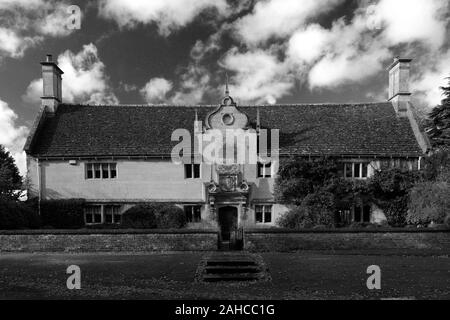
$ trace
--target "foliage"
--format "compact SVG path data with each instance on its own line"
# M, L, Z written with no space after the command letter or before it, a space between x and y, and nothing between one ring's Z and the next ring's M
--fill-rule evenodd
M283 228L296 229L306 229L319 226L326 227L331 227L334 225L335 199L334 195L328 192L322 190L310 194L305 197L300 206L295 206L277 220L277 224Z
M276 179L275 190L274 192L276 201L282 203L300 205L305 197L323 187L324 184L330 179L338 176L338 163L334 160L330 158L309 159L305 159L301 157L291 157L286 162L281 165Z
M154 207L147 204L141 204L132 207L123 213L122 218L122 227L126 228L145 229L149 229L156 228L156 216L154 211Z
M40 224L40 219L36 211L29 207L26 203L2 198L4 199L0 199L0 229L9 230L16 229L20 229L39 228Z
M369 181L369 187L373 200L384 212L390 226L398 227L406 225L406 218L408 206L408 194L410 190L421 178L421 173L416 171L411 171L394 168L383 171L376 172L374 176Z
M122 217L122 226L126 228L148 229L157 228L163 229L178 228L183 228L186 224L186 218L183 210L175 205L166 203L151 203L147 204L139 204L127 210Z
M40 210L41 217L43 226L61 229L73 229L80 228L84 226L84 213L85 199L68 199L66 200L45 200L41 201Z
M335 198L333 194L325 191L320 191L307 195L301 205L306 208L312 218L314 226L320 225L325 226L333 226L334 224L335 202Z
M283 228L299 230L300 229L308 229L314 227L314 220L312 216L310 211L306 208L302 206L296 206L279 217L277 221L278 225Z
M186 225L187 221L186 220L186 216L183 210L179 206L168 204L160 209L157 213L156 219L157 221L157 228L162 229L177 229L182 228Z
M424 165L424 178L429 181L444 181L450 183L450 150L442 150L442 149L432 153L429 157L425 158Z
M22 179L19 173L19 171L15 163L13 158L7 150L0 144L0 197L6 199L17 199L20 197L20 193L18 193L22 186Z
M410 198L408 208L407 222L411 224L423 225L427 225L433 222L441 225L449 214L450 216L450 184L446 182L432 182L428 181L426 182L422 182L413 187L410 194Z
M431 125L427 128L427 132L432 141L433 147L438 148L450 148L450 77L449 79L449 87L441 87L443 94L445 98L442 100L441 105L436 106L429 114L430 124Z

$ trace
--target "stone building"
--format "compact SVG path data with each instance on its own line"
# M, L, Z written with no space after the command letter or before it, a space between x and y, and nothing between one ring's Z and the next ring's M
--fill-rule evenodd
M337 157L342 161L343 175L350 179L367 179L377 170L394 165L416 170L420 167L421 159L428 151L429 145L413 114L408 83L411 60L397 58L389 68L389 100L376 103L347 104L237 105L227 91L221 103L216 106L130 105L85 105L64 103L62 97L62 71L48 55L47 60L42 62L43 86L42 106L26 144L28 178L30 183L29 195L41 199L85 198L88 203L85 214L85 224L120 223L122 213L133 204L144 202L170 202L184 207L191 228L219 228L225 234L237 226L252 227L276 226L276 219L288 208L274 202L273 191L279 160L292 155L308 157L329 156ZM173 133L178 129L185 129L194 136L207 134L210 130L242 129L242 133L258 133L263 129L278 129L279 147L278 158L263 162L224 165L202 161L195 163L173 161L171 153L179 141L173 141ZM346 214L349 221L379 222L386 218L374 205L367 204L360 207L348 208Z

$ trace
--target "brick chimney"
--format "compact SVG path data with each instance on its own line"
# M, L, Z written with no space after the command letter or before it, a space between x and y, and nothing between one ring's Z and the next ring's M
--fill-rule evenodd
M41 101L43 106L47 106L50 112L55 113L59 104L62 103L62 80L61 75L64 73L52 59L52 55L48 54L46 57L46 61L41 62L42 67L43 89L43 96L41 97Z
M412 59L407 59L396 57L393 63L388 67L389 73L389 94L388 101L392 102L393 105L396 111L399 116L406 116L406 111L407 113L409 103L411 99L411 94L409 90L410 66Z

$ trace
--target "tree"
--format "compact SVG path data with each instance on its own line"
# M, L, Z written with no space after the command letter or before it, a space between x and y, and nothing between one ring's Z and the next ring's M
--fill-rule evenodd
M446 87L441 87L443 94L445 98L442 100L441 105L436 106L429 114L430 122L430 126L426 129L428 134L431 139L433 147L438 148L450 148L450 77L449 80L449 85Z
M22 178L12 156L10 154L1 144L0 146L0 197L8 199L18 199L20 196L20 192L18 192L22 187Z

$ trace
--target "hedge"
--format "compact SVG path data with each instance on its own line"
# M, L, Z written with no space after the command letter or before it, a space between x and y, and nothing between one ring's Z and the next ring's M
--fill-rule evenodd
M84 213L85 199L68 199L66 200L47 200L41 201L40 211L41 215L42 225L43 227L47 227L65 229L73 229L80 228L84 226Z
M7 230L18 229L39 228L40 224L40 218L36 211L26 203L18 201L10 200L0 199L0 229Z
M122 227L125 228L150 229L157 228L162 229L181 228L186 225L186 218L183 210L175 205L166 203L152 203L148 204L142 204L134 206L125 212L122 216Z

